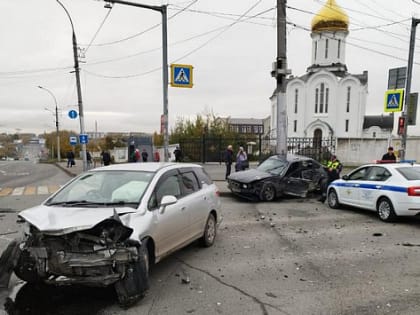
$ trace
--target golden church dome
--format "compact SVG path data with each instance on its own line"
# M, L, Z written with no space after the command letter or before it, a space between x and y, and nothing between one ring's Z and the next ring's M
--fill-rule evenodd
M323 7L313 19L311 24L312 32L331 31L348 31L349 19L346 13L337 5L335 0L328 0L324 7Z

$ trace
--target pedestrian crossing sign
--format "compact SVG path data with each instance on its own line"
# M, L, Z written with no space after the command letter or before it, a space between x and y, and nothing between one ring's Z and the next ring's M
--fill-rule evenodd
M192 88L193 82L193 66L191 65L173 64L171 64L171 83L170 83L172 87L177 87Z
M387 112L400 112L402 111L404 95L404 89L393 89L395 90L390 90L386 91L385 96L385 104L384 111Z

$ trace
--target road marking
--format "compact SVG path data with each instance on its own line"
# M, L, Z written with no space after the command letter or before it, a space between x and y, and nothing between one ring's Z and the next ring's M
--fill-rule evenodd
M18 187L14 189L13 190L13 191L11 195L14 196L18 196L23 194L25 187Z
M11 196L24 196L45 195L52 194L56 192L57 190L61 188L61 185L43 185L35 186L31 185L31 186L18 187L12 188L14 187L0 187L0 197Z
M36 191L36 187L34 186L27 186L24 191L24 195L35 195Z
M1 188L0 191L0 196L6 196L10 194L13 190L13 188Z

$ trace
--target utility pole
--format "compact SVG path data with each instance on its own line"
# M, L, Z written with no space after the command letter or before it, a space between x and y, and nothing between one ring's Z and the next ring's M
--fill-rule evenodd
M412 73L414 54L416 35L416 26L420 23L420 19L412 18L411 31L409 49L408 63L407 70L407 78L406 83L404 107L403 109L402 116L404 120L404 125L403 132L401 136L401 145L400 160L404 160L406 156L407 129L408 129L407 121L407 117L408 107L410 100L411 87Z
M80 123L80 135L85 135L84 116L82 97L81 91L80 76L80 71L78 58L77 47L77 42L73 22L69 13L62 3L58 0L56 0L64 10L70 21L72 29L72 39L73 51L74 65L76 80L78 100L79 117ZM87 170L87 162L86 147L86 143L83 143L82 146L83 172Z
M163 131L164 143L164 161L167 162L169 157L168 147L169 143L168 130L168 80L169 82L168 73L168 65L167 32L167 5L157 6L147 5L120 0L104 0L107 4L112 3L122 4L132 6L149 9L160 12L162 16L162 68L163 90L163 117L162 117L164 125ZM109 5L105 5L106 9L111 7Z
M286 0L277 0L277 56L276 60L273 64L273 68L271 75L276 78L276 94L277 106L276 129L277 144L276 145L276 153L285 159L287 155L287 115L286 92L286 75L291 72L287 68L286 45Z

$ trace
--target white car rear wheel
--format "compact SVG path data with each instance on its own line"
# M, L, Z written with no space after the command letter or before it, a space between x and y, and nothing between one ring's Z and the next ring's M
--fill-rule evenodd
M395 220L396 219L396 215L394 211L393 206L390 200L386 198L381 198L378 202L377 206L377 210L379 218L383 221L387 222L391 222Z

